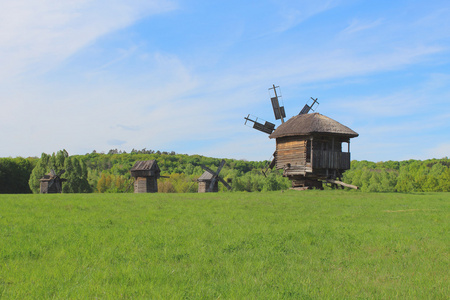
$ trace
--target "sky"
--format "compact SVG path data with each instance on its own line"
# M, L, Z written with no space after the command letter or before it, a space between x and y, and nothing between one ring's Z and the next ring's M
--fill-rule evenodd
M117 150L147 149L224 158L252 160L270 160L276 144L265 134L244 125L244 117L250 114L276 124L270 102L269 89L273 84L280 86L281 100L288 118L296 115L311 97L318 98L319 104L316 111L345 125L360 134L351 141L351 159L377 161L441 158L450 156L450 3L446 0L407 1L319 0L198 1L192 0L58 0L0 0L0 157L35 156L65 149L72 155Z

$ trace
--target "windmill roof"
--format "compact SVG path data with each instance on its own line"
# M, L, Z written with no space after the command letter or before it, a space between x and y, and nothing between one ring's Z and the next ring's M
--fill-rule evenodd
M198 179L198 181L208 181L212 180L212 179L214 175L207 171L205 171Z
M276 138L288 136L309 135L313 134L322 133L338 135L345 136L351 138L356 137L360 135L348 127L330 118L325 116L318 113L313 113L311 114L304 114L295 116L279 126L268 138Z
M156 160L149 160L145 161L136 161L134 165L131 170L131 171L150 170L159 170L159 168L156 162Z

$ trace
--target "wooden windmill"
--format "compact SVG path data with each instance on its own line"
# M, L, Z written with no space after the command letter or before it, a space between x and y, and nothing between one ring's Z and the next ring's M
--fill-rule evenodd
M52 193L61 193L62 191L62 183L68 180L60 177L65 171L66 170L62 170L57 173L52 169L49 174L42 176L44 177L39 180L40 182L40 192L41 194Z
M317 99L311 98L312 103L305 105L298 115L284 122L285 115L283 107L279 105L277 87L273 84L274 95L271 100L276 120L281 119L282 124L275 130L275 124L267 122L263 124L254 118L246 117L246 125L249 121L254 123L253 128L269 134L269 138L276 139L276 149L273 159L268 168L283 169L283 175L291 180L294 189L323 188L323 182L354 188L358 188L347 184L340 181L344 171L350 168L350 139L359 136L356 132L334 120L318 113L309 114L315 104L318 104ZM347 151L343 151L342 143L347 143Z
M206 171L196 180L199 182L198 191L199 193L210 192L218 192L218 184L219 180L228 190L231 190L231 186L224 180L219 176L219 174L223 167L225 163L225 160L222 160L216 172L213 171L207 167L203 165L202 164L202 168Z
M134 193L154 193L158 192L158 188L157 179L161 178L160 172L161 172L155 160L148 160L146 161L136 161L134 165L130 171L131 176L135 178L134 187Z

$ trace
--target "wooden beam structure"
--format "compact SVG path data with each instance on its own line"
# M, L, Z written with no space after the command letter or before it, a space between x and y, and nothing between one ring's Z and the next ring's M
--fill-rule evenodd
M359 187L354 185L349 184L336 180L331 179L327 179L326 182L329 183L336 184L346 187L354 189L359 189Z

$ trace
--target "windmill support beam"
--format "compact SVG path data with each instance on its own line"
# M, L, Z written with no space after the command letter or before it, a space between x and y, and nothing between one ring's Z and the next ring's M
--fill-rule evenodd
M354 185L349 184L336 180L331 179L327 179L326 182L328 183L335 184L350 188L355 189L359 189L359 187Z

